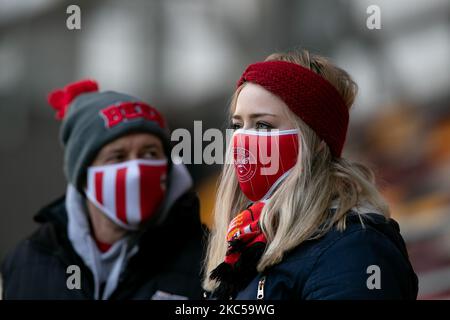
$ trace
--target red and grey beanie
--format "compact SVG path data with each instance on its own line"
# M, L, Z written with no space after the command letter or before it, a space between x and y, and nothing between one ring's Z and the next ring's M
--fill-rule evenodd
M84 80L69 84L62 89L55 90L48 95L48 103L57 111L56 118L63 121L60 131L60 139L64 147L64 170L67 180L79 190L82 191L87 168L92 163L100 149L106 144L126 134L137 132L146 132L156 135L161 139L166 155L170 163L170 136L164 118L155 108L135 97L128 95L111 91L99 92L97 83L92 80Z

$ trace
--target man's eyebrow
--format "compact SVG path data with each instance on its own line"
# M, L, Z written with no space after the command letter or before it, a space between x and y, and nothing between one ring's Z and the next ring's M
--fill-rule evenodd
M116 146L118 147L110 147L109 149L105 149L104 151L105 153L118 152L122 152L124 149L124 147L120 146Z
M110 156L115 154L119 154L123 152L124 148L122 147L110 147L112 148L108 149L101 150L99 154L98 155L99 158L102 159Z
M140 148L146 149L145 148L149 149L152 148L158 148L160 145L156 143L148 143L144 145Z
M249 117L253 119L256 118L264 116L269 116L276 117L277 115L269 113L252 113L254 114L250 114ZM242 117L238 114L232 116L233 119L242 119Z

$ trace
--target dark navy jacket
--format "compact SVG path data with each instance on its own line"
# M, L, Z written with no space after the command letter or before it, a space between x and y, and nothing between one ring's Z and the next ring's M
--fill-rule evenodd
M321 300L326 299L416 299L418 288L418 280L409 261L405 245L400 233L398 224L393 219L387 220L379 214L370 214L364 219L365 227L362 226L356 214L350 214L347 219L347 228L343 233L333 229L320 239L306 242L300 245L286 255L280 263L254 278L246 288L238 293L235 299L257 299L259 283L262 299L274 300L309 299ZM373 287L379 274L380 288ZM379 266L379 272L375 270Z
M126 299L177 298L184 297L197 300L201 298L200 271L206 230L201 224L199 217L199 205L197 196L192 192L188 192L177 200L163 225L148 230L139 239L139 251L129 261L125 270L120 277L118 285L110 299ZM93 299L94 295L93 275L74 250L67 236L67 216L63 197L40 211L35 219L42 224L33 235L24 241L8 255L3 263L1 271L3 279L3 299ZM78 265L81 270L81 289L68 289L66 283L68 275L66 272L69 265Z

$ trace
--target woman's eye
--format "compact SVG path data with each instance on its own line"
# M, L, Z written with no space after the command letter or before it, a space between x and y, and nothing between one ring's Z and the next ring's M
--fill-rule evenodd
M273 129L273 126L267 123L263 122L257 122L255 128L258 129L270 130Z
M232 123L231 125L231 129L236 130L241 128L241 125L238 123Z

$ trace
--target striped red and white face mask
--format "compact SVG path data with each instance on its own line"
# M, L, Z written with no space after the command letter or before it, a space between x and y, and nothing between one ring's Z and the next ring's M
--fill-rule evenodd
M113 221L120 226L128 230L136 230L144 222L149 220L160 206L165 194L166 186L167 164L167 160L147 160L137 159L115 164L89 167L87 171L87 183L86 194L89 200Z

